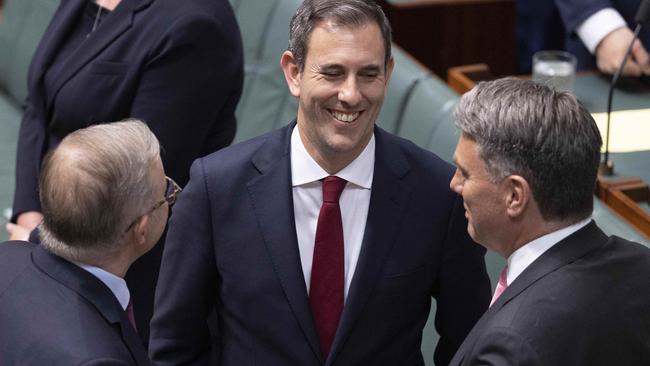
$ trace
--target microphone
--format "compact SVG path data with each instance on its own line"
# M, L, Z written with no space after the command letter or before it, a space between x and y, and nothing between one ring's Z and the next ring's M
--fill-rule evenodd
M623 59L619 67L613 76L610 84L608 96L607 113L606 136L604 158L599 167L599 173L606 176L611 176L614 172L613 162L609 161L609 148L610 126L611 113L613 98L613 94L616 84L629 57L633 44L637 39L642 27L650 21L650 0L642 0L635 16L635 20L637 25L634 31L634 36L627 49Z

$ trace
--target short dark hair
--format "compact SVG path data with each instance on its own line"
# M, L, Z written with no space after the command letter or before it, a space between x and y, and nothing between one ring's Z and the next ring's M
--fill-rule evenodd
M308 43L313 30L321 21L331 20L340 26L360 26L370 22L376 23L380 28L384 43L385 55L385 66L391 58L391 27L381 7L371 0L305 0L299 7L291 19L288 50L292 52L295 61L301 72L303 70L308 48Z
M464 135L475 141L479 147L480 157L485 162L492 177L496 181L513 174L521 175L527 180L544 219L576 220L588 217L593 209L594 192L602 142L599 130L593 118L583 105L570 93L557 91L551 87L528 80L506 78L488 82L482 82L462 97L455 111L455 122Z
M137 120L128 120L121 122L101 124L78 130L66 136L58 147L49 154L44 161L39 183L41 203L44 219L40 227L42 244L50 251L67 259L78 260L89 255L107 254L120 249L120 240L129 223L143 213L143 208L154 202L154 183L150 174L154 163L159 158L160 148L157 139L145 124Z

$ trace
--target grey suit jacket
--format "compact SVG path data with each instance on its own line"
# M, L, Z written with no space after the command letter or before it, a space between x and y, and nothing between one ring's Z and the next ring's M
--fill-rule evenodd
M617 237L608 237L592 222L585 227L561 241L541 256L521 273L482 317L468 336L453 359L450 365L524 365L573 366L650 365L650 249Z

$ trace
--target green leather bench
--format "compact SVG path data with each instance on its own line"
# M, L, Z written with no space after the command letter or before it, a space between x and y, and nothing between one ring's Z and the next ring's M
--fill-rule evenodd
M10 207L13 199L16 144L22 112L22 106L27 93L27 70L34 51L58 4L58 0L4 0L4 6L0 21L0 210L3 215L5 210ZM6 235L3 224L0 228L0 240L6 240Z

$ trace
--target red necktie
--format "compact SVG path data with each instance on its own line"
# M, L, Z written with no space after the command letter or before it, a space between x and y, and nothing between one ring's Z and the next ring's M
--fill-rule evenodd
M343 179L333 176L324 177L322 188L323 194L323 203L320 210L316 231L310 285L310 303L323 355L327 358L335 335L344 302L344 259L343 232L339 198L347 182Z
M129 300L129 302L125 311L130 322L136 332L137 332L136 322L135 321L133 307L131 300Z

